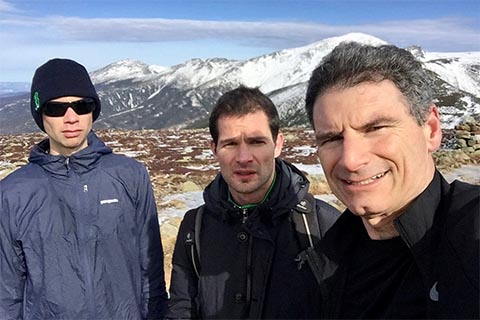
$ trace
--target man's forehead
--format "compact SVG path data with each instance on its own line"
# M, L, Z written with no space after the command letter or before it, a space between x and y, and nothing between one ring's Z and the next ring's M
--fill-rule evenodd
M269 124L268 119L265 113L261 111L251 112L246 114L240 115L223 115L217 120L218 127L230 127L235 126L254 129L257 128L261 130L263 127L268 128Z
M220 130L219 133L219 140L229 140L244 139L265 138L271 138L271 135L270 131L266 131L257 129L258 128L254 128L251 130Z
M242 114L223 114L219 116L218 121L232 119L238 119L254 117L265 117L263 118L267 119L267 114L262 110L252 110L252 111Z
M80 100L84 99L84 97L74 96L63 96L51 100L49 101L58 102L71 102Z

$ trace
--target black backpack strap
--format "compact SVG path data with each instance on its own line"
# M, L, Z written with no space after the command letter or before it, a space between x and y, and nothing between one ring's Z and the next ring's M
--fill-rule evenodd
M308 194L295 207L291 214L297 236L299 240L301 248L301 252L297 256L295 260L298 264L298 270L301 270L306 261L309 265L317 279L317 266L313 264L312 256L315 252L314 249L322 237L321 228L316 210L316 201L312 194Z
M200 277L200 235L202 223L202 219L205 205L201 205L197 210L195 214L195 218L194 231L192 232L188 232L186 236L185 244L189 248L191 261L197 277Z
M291 215L295 228L302 250L304 250L310 247L314 248L315 246L321 238L320 227L316 211L316 203L315 199L311 194L307 194L305 198L300 201L293 210Z
M319 256L315 248L319 243L326 231L330 228L340 215L339 211L324 202L317 202L311 194L307 194L307 196L299 202L291 214L295 229L301 245L301 251L297 256L295 260L298 264L298 270L301 270L305 262L307 262L319 285L323 293L326 289L323 279L331 273L335 268L329 265L328 261ZM317 213L317 208L319 211L319 216Z

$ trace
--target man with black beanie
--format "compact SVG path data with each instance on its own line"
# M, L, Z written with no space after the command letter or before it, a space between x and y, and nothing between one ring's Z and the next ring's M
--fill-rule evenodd
M101 112L101 103L86 69L75 61L64 59L52 59L37 69L33 78L31 92L31 112L36 123L49 137L35 145L30 154L29 163L0 181L1 204L0 219L0 319L131 319L162 318L165 311L167 298L163 266L163 254L156 208L150 179L145 167L134 159L115 154L92 132L92 125Z

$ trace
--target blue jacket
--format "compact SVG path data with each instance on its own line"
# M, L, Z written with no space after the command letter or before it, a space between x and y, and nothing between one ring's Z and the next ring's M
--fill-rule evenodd
M0 319L126 319L159 318L163 314L167 298L165 287L163 264L163 253L152 187L145 167L135 160L114 153L92 131L88 137L88 147L68 157L49 155L45 150L49 149L48 138L35 146L31 152L28 164L8 176L0 182L1 201L0 222Z

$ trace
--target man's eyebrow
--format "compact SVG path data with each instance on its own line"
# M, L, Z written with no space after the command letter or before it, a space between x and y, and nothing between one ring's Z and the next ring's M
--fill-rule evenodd
M383 125L388 125L398 123L399 120L392 117L386 116L381 116L379 117L371 120L363 124L356 128L354 129L359 130L366 130L376 126ZM322 141L343 135L341 131L325 131L327 132L322 132L316 133L315 138L318 141Z
M315 135L315 139L318 141L322 141L327 140L331 138L341 136L342 134L341 132L337 131L331 131L329 132L324 132L318 133Z
M360 129L368 129L376 126L388 124L393 124L398 123L398 119L392 118L394 117L384 116L380 116L380 117L373 119L360 126Z
M261 135L255 135L257 136L253 136L247 137L247 140L251 141L252 140L260 140L269 139L269 136Z
M238 140L238 138L237 137L233 137L231 138L219 139L218 142L219 144L223 144L233 142Z

